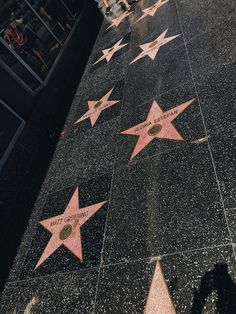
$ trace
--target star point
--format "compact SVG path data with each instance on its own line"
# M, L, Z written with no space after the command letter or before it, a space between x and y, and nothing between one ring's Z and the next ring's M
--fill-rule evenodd
M103 56L102 56L92 65L95 65L102 61L102 60L106 59L107 63L108 63L116 52L123 48L127 45L128 45L128 43L122 44L121 43L123 39L123 38L119 40L115 45L110 48L109 48L102 50Z
M161 46L162 46L173 40L179 36L181 35L179 34L169 37L165 37L168 31L168 29L167 29L162 33L157 37L157 38L152 41L145 44L143 44L139 46L143 51L132 61L129 63L131 64L146 56L148 56L153 60L154 60Z
M80 230L81 226L95 214L107 201L105 201L88 206L84 208L79 208L79 190L80 189L76 188L63 214L50 218L40 221L39 224L52 234L50 239L35 267L35 270L43 263L62 245L63 245L82 262L83 261L82 248L81 235Z
M163 112L161 108L157 102L154 100L150 109L146 120L122 132L120 134L137 136L139 137L137 141L134 149L131 156L131 160L137 155L153 140L157 138L162 139L167 139L179 141L183 141L184 140L180 133L176 129L172 123L173 120L192 103L196 99L192 99L184 103L165 112Z
M122 21L132 13L133 12L127 11L126 11L119 16L113 19L111 25L105 30L107 30L114 26L118 27Z
M159 261L157 261L153 277L148 295L148 296L144 312L144 314L176 314L176 312L169 292L161 266Z
M142 9L143 14L135 23L139 22L141 20L147 16L149 15L150 16L154 16L154 15L159 8L163 5L169 1L170 0L158 0L156 3L149 7L143 10Z
M114 88L112 88L107 94L103 96L100 100L96 101L88 101L88 105L89 109L84 115L77 120L74 124L76 124L84 120L89 118L91 122L91 125L94 126L96 122L102 111L120 102L120 100L109 100Z

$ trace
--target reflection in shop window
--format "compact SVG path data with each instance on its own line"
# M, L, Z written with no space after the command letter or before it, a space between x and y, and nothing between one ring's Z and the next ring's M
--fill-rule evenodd
M9 51L3 44L4 43L0 43L0 63L3 62L16 76L20 78L25 85L29 87L32 91L36 91L40 86L40 83L24 65L12 54Z
M61 48L63 43L74 26L76 19L81 8L81 1L75 0L67 0L66 2L59 0L0 0L0 35L8 45L10 55L13 50L19 56L19 60L23 60L33 72L37 74L40 79L45 79Z
M2 36L12 50L13 49L41 78L45 77L56 56L55 53L60 46L37 17L30 9L28 5L23 1L18 1L12 8L4 22Z
M8 107L0 100L0 171L5 161L7 156L12 148L13 142L15 143L16 139L19 135L23 128L24 124L25 124L23 120L18 116Z
M64 35L71 30L72 24L65 7L64 7L60 1L56 0L46 1L48 0L40 0L39 3L39 7L40 13L47 21L56 33L58 35ZM59 33L61 32L62 34Z

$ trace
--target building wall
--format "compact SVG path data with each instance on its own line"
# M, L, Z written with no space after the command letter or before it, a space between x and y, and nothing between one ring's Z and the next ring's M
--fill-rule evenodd
M4 252L4 257L1 261L1 273L0 280L2 288L8 275L10 269L22 236L32 210L35 201L39 193L61 132L77 86L80 80L85 67L90 52L93 46L96 36L101 24L102 16L92 1L87 8L65 49L56 68L46 86L35 100L34 107L29 108L31 113L27 112L27 123L22 132L0 174L0 224L2 232L0 239L0 247ZM14 135L15 130L19 125L19 119L14 114L9 117L9 109L4 113L2 109L0 119L1 123L1 135L6 137L0 142L2 155ZM25 102L21 100L18 94L18 90L13 88L11 93L16 102L16 107L27 106Z

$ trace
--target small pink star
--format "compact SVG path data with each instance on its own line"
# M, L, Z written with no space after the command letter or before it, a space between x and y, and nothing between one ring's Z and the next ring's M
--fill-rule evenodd
M64 129L60 134L61 138L62 137L66 134L66 131Z
M184 110L195 100L192 99L180 105L165 112L163 112L159 105L156 101L153 101L151 108L149 112L146 120L120 133L122 134L139 136L139 137L130 159L132 159L138 154L153 140L157 138L170 139L180 141L184 141L180 134L172 124L172 121Z
M115 53L127 45L128 45L128 43L124 44L121 44L121 43L123 39L123 38L117 42L113 47L106 49L102 50L103 56L94 63L94 65L100 62L105 59L106 59L107 62L109 62Z
M112 88L109 92L98 101L88 101L88 105L89 109L82 117L77 120L74 124L76 124L88 118L90 119L92 125L93 127L102 111L120 102L120 100L109 100L109 98L111 95L114 88Z
M112 20L112 24L105 30L107 30L112 27L114 26L118 27L123 20L133 12L126 11L119 16L120 17L115 18Z
M162 46L166 44L179 36L180 36L180 34L173 36L165 38L165 37L168 30L167 28L162 34L157 37L154 41L146 43L147 44L140 45L140 48L144 51L138 55L130 64L131 64L144 57L147 55L153 60L154 60L161 46Z
M159 8L163 5L169 1L170 0L158 0L155 4L143 10L142 9L143 15L134 23L136 23L144 18L149 15L150 16L154 16L154 15Z
M79 198L78 187L74 193L65 210L63 214L44 220L39 222L45 229L49 231L52 235L46 247L35 268L37 268L51 255L62 245L63 245L77 257L82 261L83 259L82 254L82 250L81 235L80 230L81 226L103 206L107 202L105 201L83 208L79 208Z

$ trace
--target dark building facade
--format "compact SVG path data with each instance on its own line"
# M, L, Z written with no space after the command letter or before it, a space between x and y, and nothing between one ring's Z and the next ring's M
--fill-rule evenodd
M50 11L49 17L47 3L55 4L55 1L2 1L0 11L1 20L0 41L0 126L0 223L2 231L0 246L4 252L4 257L1 261L1 287L3 287L31 212L34 201L38 194L58 140L77 85L83 72L102 20L102 15L94 2L76 1L69 1L65 2L58 0L57 5L57 12Z

